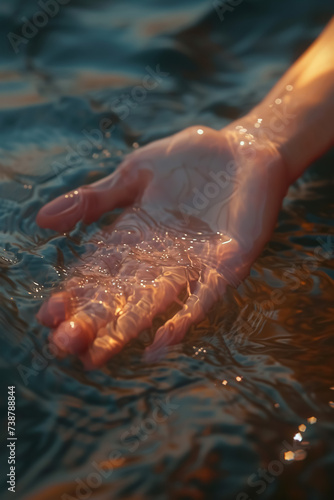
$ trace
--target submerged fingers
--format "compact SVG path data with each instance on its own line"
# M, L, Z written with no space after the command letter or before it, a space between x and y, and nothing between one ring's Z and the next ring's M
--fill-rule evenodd
M211 307L224 292L226 287L226 282L213 270L209 270L202 281L197 283L193 291L188 298L180 311L177 313L161 327L157 331L153 343L146 349L145 358L147 361L151 361L161 356L165 350L167 346L181 342L191 325L197 324L202 321Z
M130 266L134 262L129 258L128 264L107 281L103 280L90 280L84 276L73 278L68 282L69 288L52 296L41 308L37 318L44 324L52 328L51 341L64 353L77 355L88 369L98 368L117 353L132 339L136 337L144 330L152 326L153 318L164 311L174 302L179 302L178 295L188 287L189 296L182 309L162 326L156 333L153 344L146 350L146 359L150 359L167 346L181 341L191 325L200 322L225 288L226 284L216 271L207 268L201 273L200 282L185 266L149 267L144 262ZM120 271L126 271L125 277Z
M178 270L174 274L168 272L155 281L155 286L146 289L139 285L136 286L126 305L123 308L117 318L100 328L95 339L86 351L80 357L84 365L88 369L92 369L102 365L121 350L129 341L139 335L139 333L152 325L153 318L159 313L165 310L177 297L186 284L185 273Z

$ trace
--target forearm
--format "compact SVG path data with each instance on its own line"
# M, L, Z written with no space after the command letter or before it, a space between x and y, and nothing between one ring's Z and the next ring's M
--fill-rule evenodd
M240 124L246 127L249 133L253 135L256 143L263 144L267 140L273 142L282 156L286 164L289 184L298 178L309 164L332 146L334 141L334 19L332 19L320 36L283 76L261 103L250 112Z

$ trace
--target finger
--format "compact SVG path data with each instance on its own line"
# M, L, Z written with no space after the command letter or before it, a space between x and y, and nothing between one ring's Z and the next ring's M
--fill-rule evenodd
M58 348L71 354L78 354L87 350L90 346L96 337L98 330L104 326L114 318L115 312L115 301L110 301L110 299L106 302L98 299L101 297L97 297L93 300L86 300L81 306L77 304L75 313L65 321L61 323L53 333L52 337L52 341Z
M95 333L89 317L83 314L76 314L69 320L63 321L53 333L51 340L60 350L72 354L77 354L85 351L95 339Z
M191 325L196 324L203 320L206 314L212 306L224 292L226 287L226 283L214 270L210 270L205 280L198 282L194 290L185 303L183 307L174 317L169 320L161 327L157 330L154 341L145 351L145 360L150 361L161 357L166 347L181 342Z
M71 305L71 301L72 297L70 293L66 292L61 292L53 294L47 301L45 301L42 305L40 309L36 315L37 320L44 325L50 328L55 328L68 317L69 317Z
M90 185L84 186L59 197L42 207L38 213L36 219L37 223L40 227L53 229L59 231L69 231L77 222L81 220L88 224L98 219L101 215L118 207L123 207L133 203L144 189L147 183L149 176L149 170L150 166L148 162L143 161L135 162L133 154L115 170L115 172L105 178Z
M98 336L87 351L79 356L79 358L83 364L86 370L93 370L100 367L104 364L115 354L121 350L124 345L122 342L115 337L111 337L108 335L103 336Z
M129 341L137 336L139 332L151 326L153 318L157 311L155 307L144 298L136 304L127 305L122 315L118 320L116 325L114 321L110 322L105 326L99 330L97 337L90 347L87 352L80 357L86 369L90 370L101 366L120 351Z
M76 302L84 293L86 298L90 297L94 291L92 285L83 287L80 286L80 279L74 278L67 283L67 290L54 293L49 299L44 302L36 315L37 320L44 325L50 328L56 328L59 324L67 319L71 316L73 310L76 306Z
M121 350L129 341L137 336L143 330L151 326L154 316L166 309L177 297L186 284L186 280L184 270L177 269L173 272L169 270L155 281L155 286L150 285L150 288L143 288L138 284L128 303L122 309L121 314L116 321L111 321L99 330L97 337L88 350L80 357L86 369L93 369L102 365Z
M122 314L118 317L116 327L116 333L128 342L131 338L135 337L143 330L151 326L154 316L165 310L169 305L175 301L182 290L186 285L186 276L183 268L172 268L165 271L162 275L155 279L151 280L142 280L135 288L127 303L122 310ZM143 266L137 271L136 276L138 282L142 274ZM114 330L109 333L113 334Z

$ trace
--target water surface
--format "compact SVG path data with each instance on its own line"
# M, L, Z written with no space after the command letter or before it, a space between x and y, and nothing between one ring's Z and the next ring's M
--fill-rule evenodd
M37 210L51 198L112 172L127 152L140 145L198 123L219 129L254 106L289 66L318 35L333 13L330 0L280 1L245 0L220 19L212 3L200 0L158 2L71 0L33 36L13 50L7 33L22 34L23 18L31 19L41 9L35 1L2 0L0 7L1 58L0 109L0 184L1 415L5 415L7 385L17 385L17 499L49 500L75 498L114 499L218 499L332 499L333 437L333 275L333 153L329 153L311 167L287 194L274 235L243 284L228 293L201 324L191 330L182 345L172 347L164 360L152 365L143 362L143 346L149 336L131 344L102 370L86 374L76 359L57 361L45 347L48 333L34 317L43 300L61 282L91 236L111 220L109 215L91 226L78 225L68 236L41 229L34 223ZM5 484L7 471L6 428L1 428L2 498L11 498ZM142 92L144 79L158 70L153 89Z

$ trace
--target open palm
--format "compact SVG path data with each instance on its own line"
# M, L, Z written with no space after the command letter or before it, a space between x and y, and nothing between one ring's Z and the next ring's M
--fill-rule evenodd
M37 221L40 226L60 231L69 231L80 219L89 224L116 207L126 207L121 216L111 226L94 237L95 250L85 255L82 261L74 267L71 278L42 307L38 315L41 322L53 329L52 340L62 351L79 356L86 368L93 369L102 365L142 331L151 326L153 318L179 299L181 293L187 292L187 297L178 313L157 330L153 344L146 349L147 357L153 357L166 346L181 341L190 326L202 320L210 308L223 294L228 284L237 286L248 273L251 265L261 251L273 230L287 185L282 161L272 144L260 145L247 129L239 125L217 131L204 127L191 127L171 137L151 143L129 155L114 173L98 182L78 189L60 197L43 207L38 214Z

